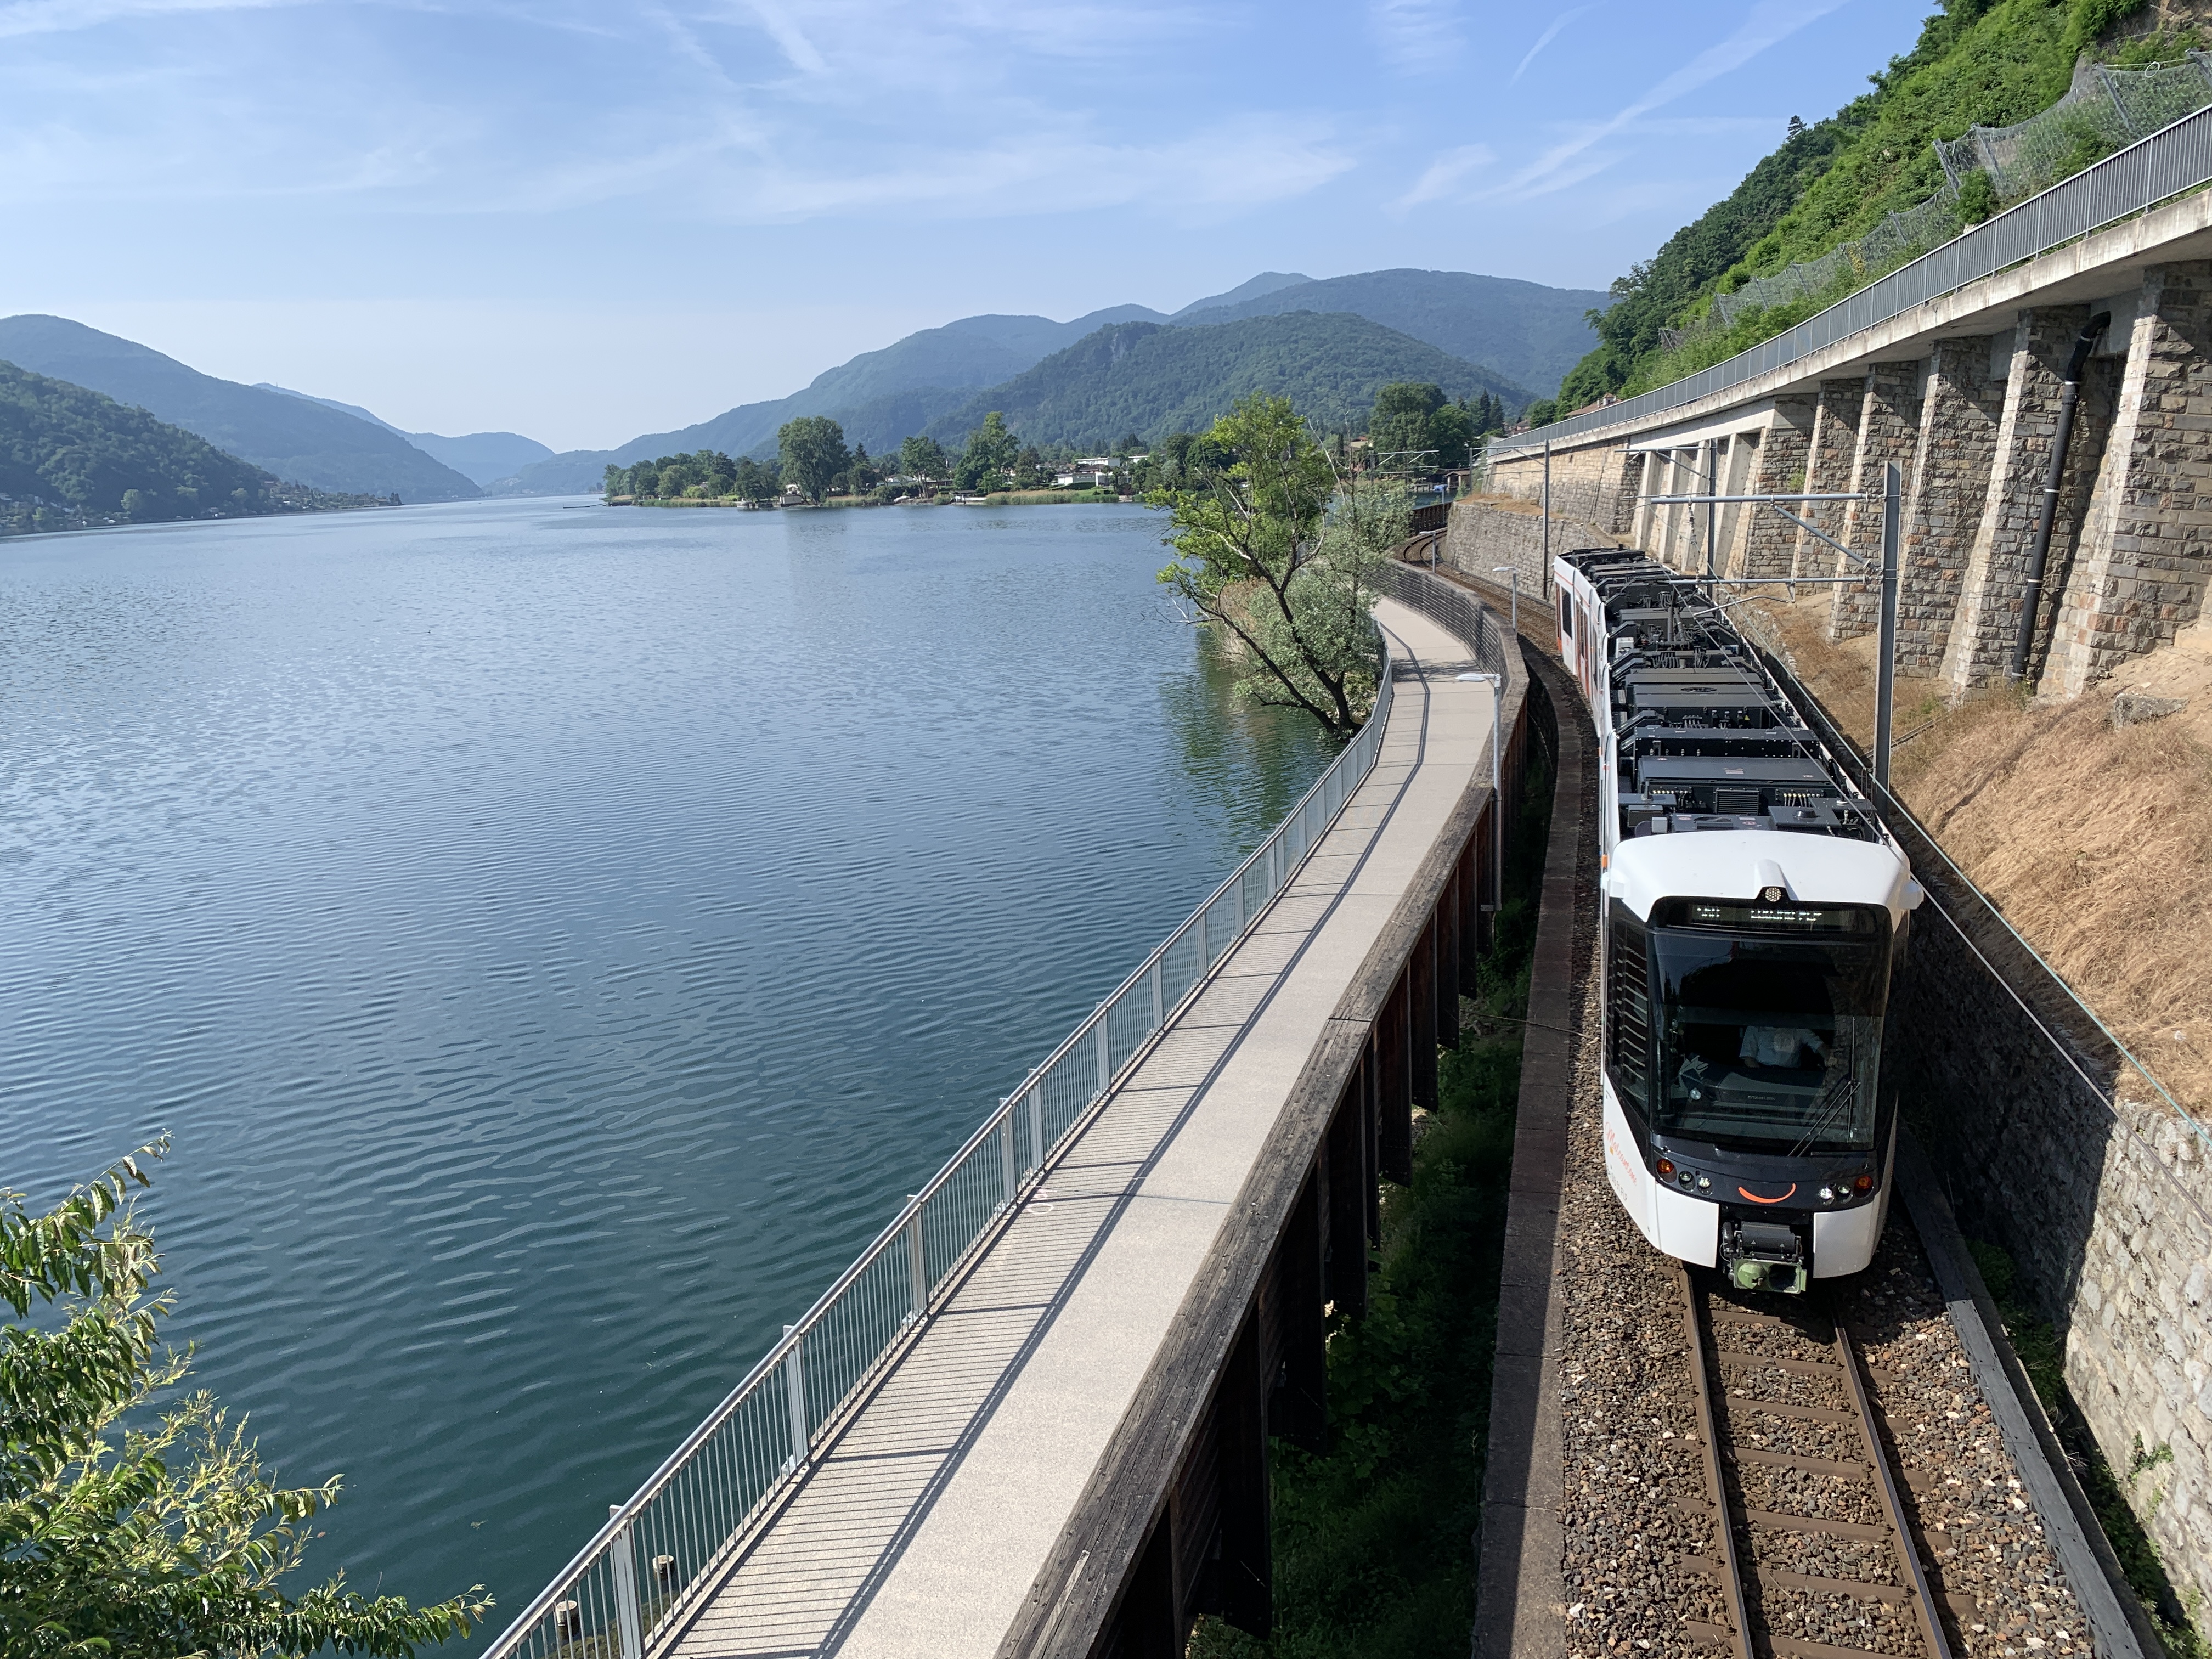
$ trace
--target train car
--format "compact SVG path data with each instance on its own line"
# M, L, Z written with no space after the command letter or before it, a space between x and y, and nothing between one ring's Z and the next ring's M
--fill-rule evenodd
M1613 1193L1650 1243L1682 1261L1719 1268L1739 1287L1796 1294L1869 1266L1887 1216L1897 1128L1896 1088L1882 1066L1887 998L1922 893L1900 849L1868 801L1703 586L1632 551L1571 552L1555 560L1559 651L1589 702L1601 755L1604 1164Z

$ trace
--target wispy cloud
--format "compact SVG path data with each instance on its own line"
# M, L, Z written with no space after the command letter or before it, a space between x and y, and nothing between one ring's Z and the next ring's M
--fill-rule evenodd
M1370 15L1382 57L1391 67L1402 72L1439 71L1451 66L1462 44L1460 9L1455 0L1370 0Z
M1471 177L1495 165L1495 154L1488 145L1474 144L1447 150L1435 158L1412 187L1389 204L1395 210L1401 212L1430 202L1455 198L1462 193L1462 187Z
M1594 9L1590 4L1572 8L1559 15L1543 32L1517 64L1508 82L1509 86L1517 82L1535 58L1569 24Z
M1650 112L1735 70L1843 4L1846 0L1759 0L1733 34L1712 46L1605 120L1589 126L1548 149L1500 185L1495 194L1508 199L1522 199L1571 187L1617 161L1618 156L1592 157L1590 152L1608 139L1620 135Z
M259 9L309 3L313 0L15 0L14 3L0 4L0 40L82 31L117 21L179 16L195 13Z

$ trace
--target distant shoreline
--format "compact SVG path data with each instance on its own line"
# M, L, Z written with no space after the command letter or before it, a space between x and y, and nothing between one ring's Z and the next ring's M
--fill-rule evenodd
M605 498L605 505L665 508L721 508L755 511L815 510L818 508L903 507L970 506L1133 504L1136 497L1096 490L995 491L984 495L960 495L950 492L930 498L905 498L889 503L862 496L831 496L820 502L750 502L734 497L705 498L681 497L675 498L617 496Z

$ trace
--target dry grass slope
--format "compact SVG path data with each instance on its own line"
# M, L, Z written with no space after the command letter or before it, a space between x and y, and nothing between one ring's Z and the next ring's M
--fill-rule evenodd
M2175 647L2135 665L2071 702L2035 702L1996 691L1948 705L1931 682L1899 682L1894 726L1899 736L1919 732L1895 752L1893 779L1904 799L2008 918L2191 1111L2212 1115L2212 981L2205 960L2212 944L2212 641L2200 624ZM1758 606L1805 682L1858 740L1871 736L1874 639L1828 643L1822 630L1829 600L1820 597ZM2115 695L2124 690L2188 700L2181 714L2116 730L2110 720Z

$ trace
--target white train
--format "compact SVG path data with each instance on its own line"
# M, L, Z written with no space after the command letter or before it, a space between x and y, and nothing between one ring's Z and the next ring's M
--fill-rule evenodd
M1589 703L1601 757L1605 1161L1613 1191L1650 1243L1682 1261L1721 1268L1737 1286L1795 1293L1869 1266L1887 1215L1896 1135L1896 1086L1882 1072L1888 988L1923 895L1902 853L1869 803L1701 586L1636 552L1574 552L1554 560L1560 652Z

